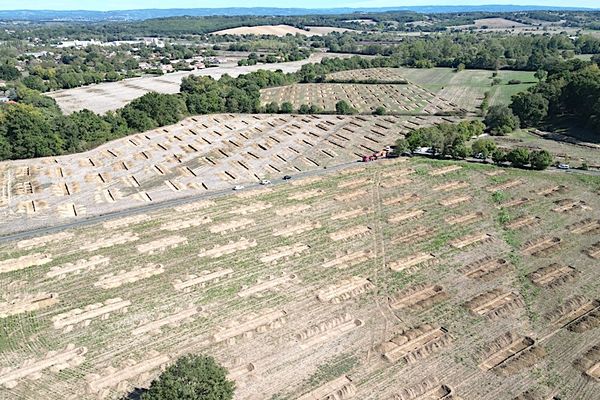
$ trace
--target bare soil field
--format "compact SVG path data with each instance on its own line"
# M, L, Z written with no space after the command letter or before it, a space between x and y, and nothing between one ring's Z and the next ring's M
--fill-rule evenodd
M385 107L388 113L401 114L419 113L430 114L459 110L458 106L439 97L433 93L419 86L410 84L368 84L336 83L319 83L315 84L298 84L261 90L261 103L266 104L273 102L280 104L284 102L290 102L297 110L302 104L315 105L326 111L334 111L337 102L343 100L360 113L367 114L371 113L379 106Z
M227 367L236 385L236 400L353 399L459 399L498 400L551 398L595 400L600 390L598 376L600 333L600 273L597 260L586 254L597 245L600 200L597 193L600 182L575 176L510 169L499 175L497 167L415 159L398 159L359 165L322 176L139 215L0 246L0 399L117 399L134 388L146 387L161 369L185 353L211 354ZM556 205L577 200L587 206L566 212L551 211ZM219 120L220 131L244 120L211 115ZM445 199L461 196L471 200L444 207ZM477 218L476 223L454 223L470 219L469 214ZM521 223L530 217L538 217L535 224ZM141 135L132 139L142 145ZM400 221L397 216L414 215Z
M270 64L262 64L251 66L239 66L235 63L223 64L217 67L198 70L190 72L175 72L160 76L152 76L122 80L118 82L108 82L70 89L56 91L46 94L55 99L62 110L67 114L85 109L101 114L121 108L133 100L151 91L162 93L179 93L182 78L193 75L200 76L209 76L218 79L225 74L235 77L259 70L275 70L280 69L287 73L296 72L306 63L317 63L326 57L349 57L349 55L340 53L313 53L307 60Z
M524 27L529 25L514 21L503 18L485 18L483 19L479 19L475 20L475 26L480 28L486 26L490 28L507 28Z
M342 28L318 26L311 26L306 28L309 30L305 30L288 25L261 25L259 26L248 26L233 28L218 31L211 33L214 35L272 35L282 37L288 34L294 35L298 34L308 36L319 36L326 35L332 32L342 32L351 31L351 30Z
M0 162L0 233L24 229L59 221L66 221L175 198L225 189L241 184L256 183L261 179L271 179L355 161L365 154L371 154L391 145L411 129L444 121L441 117L303 116L279 115L207 115L189 118L175 125L130 136L111 142L85 153L42 159Z

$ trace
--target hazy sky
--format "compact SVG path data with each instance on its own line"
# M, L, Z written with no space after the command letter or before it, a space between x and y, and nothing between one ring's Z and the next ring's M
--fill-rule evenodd
M288 2L273 0L262 1L258 0L221 0L215 1L195 0L52 0L0 0L0 9L6 10L17 9L90 10L114 10L156 8L204 8L227 7L241 7L322 8L349 7L385 7L423 5L467 5L500 4L589 7L600 8L600 0L579 0L575 1L557 0L329 0L325 2L321 0L306 0L299 2Z

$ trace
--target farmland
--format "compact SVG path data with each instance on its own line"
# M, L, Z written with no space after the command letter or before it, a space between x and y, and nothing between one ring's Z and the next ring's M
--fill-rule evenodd
M304 35L308 36L319 35L325 35L334 32L346 32L352 30L341 28L313 26L315 27L307 27L307 30L300 29L289 25L263 25L259 26L246 26L222 30L211 33L217 35L263 35L284 36L288 34L295 35Z
M480 106L486 92L490 92L490 105L501 104L508 104L512 95L525 90L536 82L532 72L512 71L498 71L497 78L501 80L499 85L492 85L494 78L494 71L474 70L464 70L457 72L449 68L434 68L428 69L406 68L372 68L374 69L343 71L331 74L326 78L337 82L346 81L377 81L383 83L404 80L421 87L436 95L441 99L454 103L459 107L474 111ZM522 82L518 84L507 84L512 80L516 80Z
M424 391L466 399L512 399L527 392L537 400L556 395L562 398L593 399L598 392L598 279L598 182L570 176L412 159L351 166L341 171L247 192L194 203L1 245L0 272L0 318L3 334L0 344L0 391L9 398L80 399L115 398L136 387L145 387L164 365L190 352L212 354L228 368L237 385L236 399L313 399L336 393L344 399L413 399Z
M161 76L148 76L123 80L118 82L108 82L70 89L55 91L47 94L56 101L65 114L86 109L102 114L121 108L133 100L152 91L170 94L179 93L182 78L190 75L201 76L209 76L217 79L226 74L233 77L259 70L275 70L280 69L287 73L298 71L304 65L308 63L320 62L324 57L347 57L347 54L339 54L315 53L305 60L265 65L239 66L235 63L225 63L217 67L204 69L188 72L176 72Z
M2 233L81 218L192 195L207 194L241 184L256 183L261 179L308 172L356 161L364 154L372 154L393 143L411 129L453 119L444 117L348 116L238 115L221 114L191 117L175 125L138 134L114 141L88 152L72 155L40 159L0 162L0 212L5 223L0 227Z
M265 89L261 91L261 102L265 105L272 102L279 103L290 102L296 110L303 104L319 106L322 110L334 111L337 101L345 101L360 113L370 114L379 106L383 106L390 114L433 114L451 111L460 111L457 106L416 85L402 84L376 84L372 85L360 84L328 83L321 83L317 84L298 84L280 87Z

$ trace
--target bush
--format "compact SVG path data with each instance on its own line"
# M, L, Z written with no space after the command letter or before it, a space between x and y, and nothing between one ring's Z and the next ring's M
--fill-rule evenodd
M471 145L472 151L472 155L475 156L481 155L484 160L488 158L496 149L496 144L493 140L489 139L478 139Z
M346 101L343 100L338 102L335 104L336 114L341 115L351 115L356 113L357 111L349 105Z
M142 396L140 400L232 400L235 387L234 382L227 380L227 371L211 357L190 355L182 357L174 364L169 367L156 379L152 382L150 387Z
M552 164L553 160L552 156L548 151L544 150L534 151L529 155L529 162L532 168L538 170L544 170Z
M529 163L530 154L528 150L523 148L517 148L508 152L506 156L506 160L510 162L514 167L522 168Z
M265 112L271 114L275 114L279 112L279 106L276 102L272 102L266 105Z
M386 114L386 109L384 107L380 106L373 111L373 115L377 115L381 116Z
M493 151L492 155L492 159L495 164L500 164L506 161L507 159L507 154L505 150L501 149L497 149Z
M285 102L283 103L282 103L280 108L280 112L284 114L290 114L294 112L293 105L289 102Z

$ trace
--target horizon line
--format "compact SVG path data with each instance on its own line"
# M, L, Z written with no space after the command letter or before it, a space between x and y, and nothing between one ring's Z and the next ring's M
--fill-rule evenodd
M504 4L491 3L487 4L476 5L462 4L445 4L405 5L393 6L371 7L354 7L350 6L344 7L277 7L261 6L243 7L245 6L238 7L234 6L224 7L163 7L137 8L131 8L104 10L100 9L54 9L50 8L38 9L23 8L7 9L0 9L0 12L22 11L35 12L51 11L52 12L78 12L82 11L95 12L135 11L154 10L209 10L213 9L217 10L236 9L264 9L287 10L342 10L346 9L353 10L361 10L368 9L375 10L379 9L386 10L417 8L441 8L445 7L452 8L466 7L470 8L493 7L533 7L544 10L555 10L559 9L568 10L600 10L600 7L555 6L549 6L537 4Z

